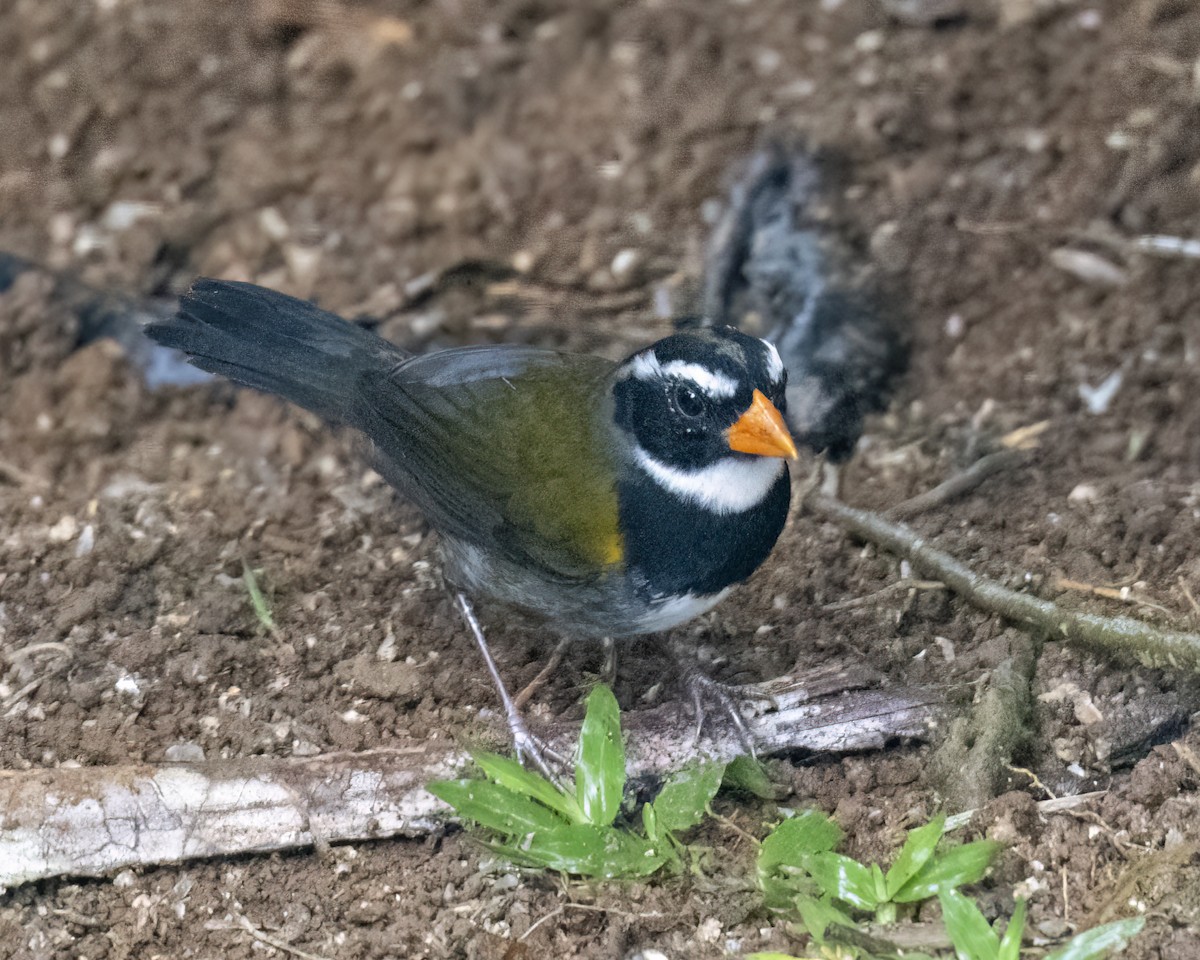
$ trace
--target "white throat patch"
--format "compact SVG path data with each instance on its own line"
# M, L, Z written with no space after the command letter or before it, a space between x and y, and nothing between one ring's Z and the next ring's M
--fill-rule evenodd
M691 471L683 470L665 464L653 457L640 446L636 446L634 452L637 462L661 487L682 498L693 502L716 514L741 513L761 504L787 466L780 458L758 457L751 459L728 457L710 466Z

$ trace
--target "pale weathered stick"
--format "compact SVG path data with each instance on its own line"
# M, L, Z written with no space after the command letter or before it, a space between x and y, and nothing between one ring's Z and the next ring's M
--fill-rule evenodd
M423 788L431 780L461 775L469 760L465 751L449 742L434 740L401 747L291 759L261 758L186 764L145 764L0 772L0 889L43 878L66 875L101 876L127 867L318 845L330 842L419 835L437 829L449 820L449 810ZM772 698L768 711L747 720L760 752L861 750L877 747L898 736L923 737L941 709L936 691L856 689L868 680L847 671L827 670L802 679L789 678L739 690L746 698ZM677 704L625 714L629 775L659 774L701 757L729 759L745 751L734 733L717 724L697 741L693 716ZM550 745L569 754L579 726L560 723L549 734Z

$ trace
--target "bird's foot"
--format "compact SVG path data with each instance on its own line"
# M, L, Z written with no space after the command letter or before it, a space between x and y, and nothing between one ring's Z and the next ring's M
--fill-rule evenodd
M519 711L515 710L506 717L518 761L526 766L532 765L545 777L562 790L569 791L562 772L569 768L570 760L550 747L546 742L532 733L525 722Z
M709 712L705 705L715 706L717 710L728 718L741 744L752 757L757 757L756 740L746 721L742 708L747 701L738 688L717 681L703 673L693 661L680 663L683 673L683 685L688 694L696 720L695 740L699 741Z

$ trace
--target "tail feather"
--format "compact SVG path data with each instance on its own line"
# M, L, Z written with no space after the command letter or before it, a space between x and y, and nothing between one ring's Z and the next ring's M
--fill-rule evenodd
M359 378L365 372L389 369L410 355L382 338L310 303L250 283L199 279L181 299L176 316L149 324L145 332L158 343L185 352L193 365L231 380L285 398L332 422L350 422Z

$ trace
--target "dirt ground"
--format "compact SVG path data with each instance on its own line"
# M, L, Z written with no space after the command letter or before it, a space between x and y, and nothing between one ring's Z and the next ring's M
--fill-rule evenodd
M997 0L966 4L950 22L900 21L858 0L389 0L185 4L156 0L0 0L0 247L132 293L175 294L196 274L255 280L381 322L383 332L406 345L516 339L622 355L669 329L653 308L656 289L693 266L736 163L771 132L798 133L839 158L851 242L899 282L896 310L912 324L913 365L889 414L875 419L842 481L846 501L879 509L937 484L1010 429L1048 420L1035 461L916 521L921 532L989 575L1077 608L1135 615L1184 630L1200 626L1200 259L1137 253L1134 237L1200 233L1200 7L1188 0ZM482 668L437 581L433 545L418 516L370 479L352 441L269 399L220 389L147 391L110 343L71 353L71 321L30 275L0 299L0 769L161 760L172 744L197 743L209 758L367 748L400 736L456 736L494 702ZM392 841L27 886L0 896L0 957L108 958L281 956L227 921L240 916L291 948L324 957L622 958L653 947L674 960L800 947L750 893L752 852L737 834L713 828L698 839L716 850L701 874L652 883L598 886L514 874L456 831L430 842ZM1014 883L1033 889L1031 928L1045 938L1142 910L1150 921L1126 957L1183 960L1200 956L1200 738L1186 729L1200 696L1186 677L1105 662L1047 643L1037 668L1034 735L1008 785L971 826L1011 843L980 900L992 913L1010 910ZM974 683L1005 657L1013 633L942 592L890 592L852 608L827 606L878 592L902 575L898 564L811 517L795 515L768 566L713 614L688 628L726 679L766 678L818 657L857 657L898 682ZM814 804L837 815L855 855L883 857L946 796L929 744L776 764L791 806ZM503 669L518 686L538 672L547 641L494 617L491 634ZM650 642L624 653L616 694L628 706L671 673L661 648ZM570 713L601 657L585 647L540 698L544 711ZM427 275L470 259L514 267L506 292L472 280L418 295ZM283 640L263 638L240 585L243 556L263 572ZM754 833L775 815L773 806L725 799L719 809ZM1108 791L1071 814L1038 814L1045 792ZM362 682L378 656L411 667L394 689ZM1056 588L1058 578L1129 589L1125 601ZM1088 392L1119 374L1111 398Z

